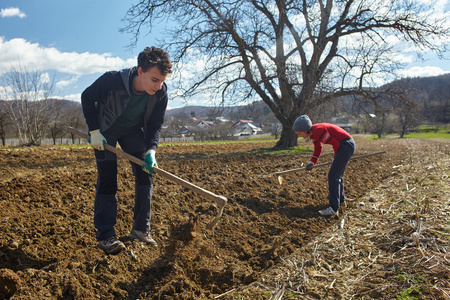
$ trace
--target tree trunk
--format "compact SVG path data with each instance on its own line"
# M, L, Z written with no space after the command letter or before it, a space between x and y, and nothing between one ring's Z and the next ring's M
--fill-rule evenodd
M280 139L277 143L274 148L277 149L286 149L291 148L297 146L298 142L298 137L296 133L292 130L292 127L287 127L283 125L283 127L281 133Z
M400 138L403 138L406 132L406 126L403 126L401 127Z

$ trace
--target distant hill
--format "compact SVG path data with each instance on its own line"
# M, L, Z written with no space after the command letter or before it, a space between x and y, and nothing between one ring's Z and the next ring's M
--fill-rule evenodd
M181 114L185 114L189 116L190 118L191 116L198 117L204 117L219 113L227 114L237 110L238 108L233 106L227 107L221 107L199 106L188 106L190 105L178 108L170 109L166 111L166 116L168 117L172 117Z
M413 90L426 96L428 100L441 103L444 102L449 101L450 97L450 74L439 75L441 76L425 77L407 78L394 82L399 83L406 84L412 88Z

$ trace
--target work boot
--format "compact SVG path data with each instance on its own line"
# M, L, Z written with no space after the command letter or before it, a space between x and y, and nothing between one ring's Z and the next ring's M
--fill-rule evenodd
M150 230L146 232L141 231L134 229L132 229L129 235L130 238L137 239L140 241L150 245L151 246L156 248L158 245L156 241L152 238Z
M121 252L121 251L125 249L125 247L124 243L119 240L118 240L116 236L112 236L112 237L99 241L99 242L98 246L107 254L117 254Z
M322 216L332 216L337 214L337 212L336 212L330 207L329 207L324 210L319 211L319 214Z

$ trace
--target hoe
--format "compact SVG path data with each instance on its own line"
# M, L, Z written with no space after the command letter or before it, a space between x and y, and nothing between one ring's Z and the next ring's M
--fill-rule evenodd
M278 179L280 186L282 183L282 177L281 175L285 174L299 171L307 169L305 168L307 167L303 167L301 168L293 169L289 170L276 172L277 177L278 175ZM370 156L382 154L386 152L387 151L379 151L381 152L377 152L363 155L352 157L349 159L352 160L362 158ZM325 163L319 164L313 166L313 168L321 167L324 166L329 165L333 162L329 162Z
M211 200L215 201L219 208L219 212L215 217L212 222L207 225L207 229L211 230L218 222L223 213L224 208L227 202L227 198L223 196L219 196L209 191L195 185L172 174L158 167L154 167L153 170L156 174L160 174L168 179L173 181L180 185L200 194L201 195ZM105 144L105 149L114 153L119 156L123 157L141 166L145 165L145 162L136 157L129 154L110 145ZM68 126L68 131L77 135L89 141L90 137L86 134L77 130L77 129Z

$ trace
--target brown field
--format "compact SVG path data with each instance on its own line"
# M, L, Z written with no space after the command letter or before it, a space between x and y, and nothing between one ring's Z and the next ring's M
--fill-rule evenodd
M0 298L13 299L374 299L394 299L398 296L408 296L420 299L450 299L450 178L450 142L444 140L394 139L367 141L356 138L357 149L354 156L386 150L386 154L350 161L345 176L347 203L340 211L339 217L322 218L317 211L327 206L327 167L318 168L309 173L302 171L283 176L283 184L279 185L275 172L297 168L309 160L310 154L255 154L251 151L272 147L274 142L198 145L161 145L157 153L159 167L196 185L228 199L224 214L216 227L210 231L205 228L218 211L213 202L157 174L152 205L152 232L159 245L158 249L149 248L126 237L132 225L132 213L134 194L134 180L127 160L119 159L118 223L115 230L128 249L116 256L107 256L97 246L92 218L96 177L96 169L91 148L36 148L0 149ZM332 160L331 147L325 145L320 163Z

